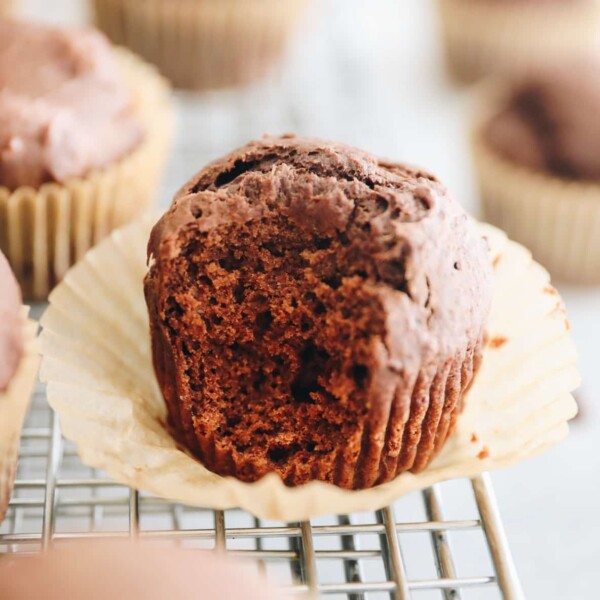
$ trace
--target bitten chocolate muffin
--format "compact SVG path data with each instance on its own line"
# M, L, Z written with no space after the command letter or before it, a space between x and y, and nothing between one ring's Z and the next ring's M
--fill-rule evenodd
M489 145L505 158L529 168L544 171L563 178L585 180L600 180L600 122L598 115L600 108L600 65L587 65L576 67L547 70L525 78L515 86L507 99L506 104L490 121L486 128L486 134Z
M15 374L22 354L22 321L20 317L21 305L21 294L15 278L4 255L0 251L0 393L5 390Z
M465 213L434 177L419 169L384 161L359 150L322 141L285 136L258 140L209 165L184 186L151 234L148 250L151 266L144 285L150 316L154 365L176 436L209 470L250 482L275 471L288 486L319 479L346 488L365 488L390 480L403 471L422 471L450 434L480 360L483 330L491 299L491 268L485 241L473 230Z

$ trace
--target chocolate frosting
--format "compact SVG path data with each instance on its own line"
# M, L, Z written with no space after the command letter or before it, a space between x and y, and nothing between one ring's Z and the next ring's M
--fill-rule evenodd
M384 341L389 369L415 372L425 364L454 355L480 336L491 302L492 274L487 244L474 229L465 212L435 177L419 169L379 159L367 153L344 145L283 135L254 141L204 168L178 192L170 209L153 229L147 253L158 262L176 257L179 251L178 234L192 223L202 232L230 223L243 223L270 214L282 213L301 227L326 235L341 232L350 239L362 236L362 253L372 253L376 267L371 275L373 293L381 303L387 316L387 328Z
M0 391L4 391L10 382L18 366L22 351L21 321L20 316L21 302L21 294L15 278L4 255L0 251Z
M62 182L87 175L90 171L103 168L122 157L140 143L143 133L133 113L131 99L119 73L111 47L102 35L92 30L60 28L15 21L1 21L0 26L0 185L13 189L25 185L36 187L48 181Z
M600 121L597 116L600 109L600 67L587 65L537 73L516 84L502 110L491 119L485 130L486 139L495 150L509 160L535 170L549 172L560 177L579 180L600 180Z

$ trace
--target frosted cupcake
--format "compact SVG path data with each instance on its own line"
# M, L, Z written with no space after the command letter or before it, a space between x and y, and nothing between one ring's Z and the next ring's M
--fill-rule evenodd
M69 267L93 245L116 227L129 221L148 206L163 166L171 124L168 89L154 71L129 53L113 50L101 35L91 30L63 29L15 21L2 21L0 25L0 213L0 249L5 252L27 297L44 298Z
M18 447L21 430L35 378L38 364L37 347L35 336L36 326L26 320L25 311L21 305L21 293L4 255L0 251L0 524L4 518L12 491L16 471Z
M600 283L600 127L597 116L600 109L600 67L587 65L539 73L515 83L482 91L481 106L473 136L474 155L485 215L488 220L506 230L513 238L529 247L536 258L558 278L583 283Z
M578 59L594 54L598 48L598 40L600 33L600 3L596 0L439 0L440 16L448 66L452 74L460 80L470 81L489 74L521 72L530 68L554 64L558 61Z
M265 75L282 54L288 40L309 0L144 0L93 0L97 25L116 43L126 45L155 64L177 87L193 89L220 88L249 83Z

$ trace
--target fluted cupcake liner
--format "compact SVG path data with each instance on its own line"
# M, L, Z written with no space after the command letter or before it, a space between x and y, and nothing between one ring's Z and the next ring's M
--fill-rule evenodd
M24 296L29 299L45 299L56 283L60 281L70 266L80 259L89 249L116 228L131 221L151 206L158 182L164 168L173 122L168 86L154 69L127 51L118 49L118 57L125 81L132 93L136 112L144 128L146 137L134 151L108 168L93 173L83 178L69 181L64 184L50 183L42 185L39 189L24 186L12 191L0 185L0 248L7 257L23 290Z
M24 307L22 316L23 322L23 330L24 352L16 372L7 389L0 392L0 524L4 519L13 488L17 465L19 444L21 431L33 388L36 380L39 362L39 345L36 337L37 329L37 324L27 319L27 311Z
M447 64L452 74L459 80L470 81L489 74L511 74L546 65L552 65L559 61L575 60L591 56L597 51L600 33L600 2L593 0L572 3L556 2L537 3L511 2L474 2L470 0L438 0Z
M152 369L148 319L142 281L147 270L145 248L154 219L147 218L114 233L78 263L51 295L49 308L44 317L42 379L48 383L49 402L59 414L64 435L75 442L84 463L107 471L115 480L162 497L194 505L223 509L239 506L260 517L289 522L322 514L372 510L382 507L399 496L449 478L473 476L486 470L502 467L537 454L567 435L567 422L577 411L570 392L578 385L579 377L564 308L544 269L534 263L529 252L489 225L480 225L492 248L495 271L495 293L481 366L467 396L453 432L433 462L419 474L404 473L388 483L355 492L317 481L290 489L273 473L252 484L213 474L179 447L165 427L167 412Z
M481 91L480 104L472 134L473 154L485 219L506 231L512 238L528 247L532 251L534 258L547 268L555 279L576 283L600 284L600 183L561 179L551 174L521 166L499 155L486 140L484 128L490 116L502 106L503 91L499 88L486 87Z
M126 45L155 64L178 87L192 89L219 88L251 82L265 74L282 53L287 40L309 0L229 0L225 2L218 0L144 0L93 0L96 23L115 43Z

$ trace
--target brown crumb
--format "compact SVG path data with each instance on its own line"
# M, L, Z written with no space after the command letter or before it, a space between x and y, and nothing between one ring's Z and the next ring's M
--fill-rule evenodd
M492 264L494 268L498 268L497 267L502 257L500 256L502 255L498 255L493 259Z
M489 450L487 446L484 446L482 450L478 453L477 457L481 460L483 460L489 457Z
M570 323L568 319L565 319L565 325L566 331L570 331L571 328Z
M558 295L558 294L557 290L551 285L549 285L544 288L544 293L551 295Z
M476 433L472 433L471 437L470 439L471 443L476 443L479 439Z
M496 337L490 339L489 342L489 347L494 349L498 349L504 345L508 342L508 338L500 336L496 336Z

